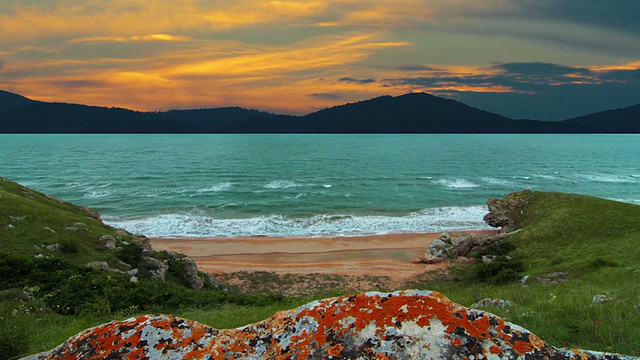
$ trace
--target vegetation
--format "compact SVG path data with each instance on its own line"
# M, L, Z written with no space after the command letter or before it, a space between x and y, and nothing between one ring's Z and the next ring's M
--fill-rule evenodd
M169 271L164 282L140 275L137 282L131 282L125 273L100 271L86 266L89 261L105 261L114 269L125 271L130 268L122 263L144 270L149 263L142 261L143 249L131 235L106 226L90 211L49 197L0 178L0 359L9 359L50 349L82 330L115 319L122 319L145 313L171 313L219 328L232 328L261 320L280 310L293 308L318 298L338 294L329 287L308 285L318 290L315 296L300 298L286 298L273 288L285 288L296 279L266 273L246 274L246 280L255 284L253 294L206 289L198 291L186 287L176 269ZM486 297L513 301L513 307L485 309L530 330L553 345L616 352L640 356L640 236L640 207L586 196L525 191L517 195L527 204L509 213L513 229L523 229L498 245L473 255L478 258L489 256L495 260L488 265L480 261L455 266L438 274L426 274L410 284L399 284L397 288L417 288L439 291L454 301L468 306ZM106 235L114 237L119 251L109 251L100 237ZM611 300L596 304L591 303L595 295L605 295ZM328 283L339 282L341 277L319 274ZM150 253L160 261L167 259L167 253ZM377 286L379 279L371 279L363 286ZM518 280L529 274L529 279L523 287ZM317 278L307 275L303 281L312 282Z
M484 298L504 299L515 302L515 307L485 309L532 331L546 341L557 346L611 351L631 355L640 355L640 295L640 206L579 195L525 191L511 196L521 196L527 204L509 213L513 221L512 228L523 230L507 238L506 249L486 249L499 257L498 265L492 266L477 262L472 266L458 266L439 278L432 276L416 282L412 286L441 292L454 301L468 306ZM605 295L612 300L599 304L592 304L595 295ZM518 281L505 283L504 277L518 280L529 274L529 279L524 286ZM512 260L506 260L507 253Z

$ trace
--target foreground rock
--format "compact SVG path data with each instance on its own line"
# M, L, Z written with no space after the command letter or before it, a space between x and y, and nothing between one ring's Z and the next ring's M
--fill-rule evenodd
M58 347L46 353L31 356L26 359L118 359L122 358L177 359L229 358L288 359L327 358L370 359L463 359L467 358L516 359L634 359L626 356L579 350L568 350L552 347L530 332L489 313L463 307L452 302L438 292L418 291L402 291L389 294L371 293L333 298L310 303L297 309L278 313L264 321L238 329L219 330L188 320L166 315L156 316L143 316L122 321L114 321L82 332Z

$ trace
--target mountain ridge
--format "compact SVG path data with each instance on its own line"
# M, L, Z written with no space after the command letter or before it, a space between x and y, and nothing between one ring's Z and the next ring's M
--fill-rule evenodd
M556 122L536 120L516 120L470 106L456 100L444 98L425 93L410 93L394 97L387 95L357 102L342 104L301 116L281 115L238 107L226 107L202 109L171 110L159 112L142 112L120 108L111 108L78 104L40 102L9 92L0 90L0 133L640 133L640 104L620 109L614 109Z

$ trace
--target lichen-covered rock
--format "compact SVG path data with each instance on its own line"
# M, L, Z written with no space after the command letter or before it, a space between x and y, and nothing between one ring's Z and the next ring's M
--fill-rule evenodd
M26 358L31 359L235 359L242 358L265 359L315 359L336 358L359 359L579 359L633 359L624 356L579 350L566 350L553 347L521 327L511 324L492 314L463 307L452 302L438 292L402 291L389 294L371 293L327 299L311 303L296 309L279 313L264 321L237 329L219 330L188 320L166 315L156 316L142 316L122 321L114 321L82 332L51 351Z

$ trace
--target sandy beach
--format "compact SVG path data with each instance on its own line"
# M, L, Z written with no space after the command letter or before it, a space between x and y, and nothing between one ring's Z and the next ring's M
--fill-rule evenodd
M282 237L197 238L151 238L151 244L155 250L170 250L182 253L194 258L200 270L228 279L230 275L245 272L270 272L281 275L286 274L306 275L311 274L325 274L355 277L385 277L392 283L403 283L420 274L448 266L448 262L432 265L414 264L414 260L422 255L429 246L441 233L406 233L355 237L310 238ZM497 232L493 230L481 230L485 232Z

